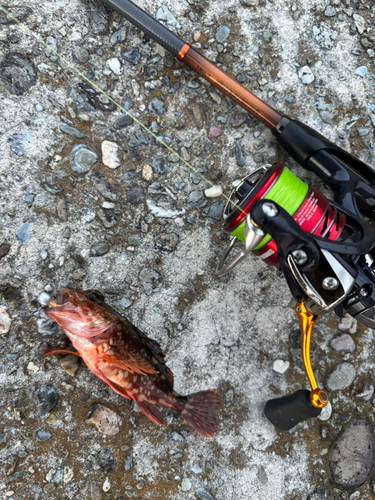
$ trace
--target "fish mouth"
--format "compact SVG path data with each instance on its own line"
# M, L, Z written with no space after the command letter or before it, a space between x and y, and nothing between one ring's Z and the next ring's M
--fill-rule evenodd
M48 301L48 308L46 312L56 311L60 311L64 309L65 304L70 303L71 291L71 290L65 287L61 287L60 292L60 304L59 304L53 300L52 299Z

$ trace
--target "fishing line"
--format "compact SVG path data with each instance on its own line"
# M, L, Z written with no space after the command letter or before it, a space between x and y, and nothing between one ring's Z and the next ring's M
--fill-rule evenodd
M285 210L293 217L304 201L309 190L309 186L293 174L288 168L284 167L276 182L262 198L270 200L275 202ZM244 242L245 240L245 220L230 232L231 234ZM266 235L254 250L255 251L260 249L272 239L270 235Z
M135 123L136 123L146 131L155 139L187 166L205 182L212 187L216 187L213 183L196 169L187 161L183 158L175 151L134 116L126 110L105 92L74 66L63 56L59 54L56 50L41 39L36 33L23 23L16 18L2 6L0 4L0 10L4 12L7 16L18 24L28 34L35 38L40 43L53 53L71 69L76 73L92 87L103 95L110 101L117 106L120 110L133 119ZM223 193L219 196L221 196L239 210L247 216L246 212L228 197Z

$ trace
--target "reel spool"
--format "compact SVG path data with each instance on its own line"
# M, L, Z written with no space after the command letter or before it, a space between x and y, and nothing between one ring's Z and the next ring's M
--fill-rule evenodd
M271 266L275 266L283 272L291 292L297 302L296 313L301 325L302 337L302 357L307 377L312 391L300 390L289 396L268 401L265 408L265 416L277 427L286 431L307 418L316 417L328 403L328 395L318 387L310 359L310 341L312 328L319 315L334 309L339 316L343 316L344 309L363 324L375 329L375 229L360 218L354 194L354 183L335 181L336 195L342 193L342 205L330 201L315 188L304 183L279 162L272 166L265 166L246 177L232 192L224 211L225 229L232 237L217 266L217 275L222 276L231 270L250 252ZM244 241L244 248L230 261L226 260L237 241ZM339 165L338 170L342 175L346 168Z
M246 177L242 181L232 192L224 210L225 225L223 229L232 235L232 239L226 250L224 261L220 260L216 273L220 276L225 274L233 267L230 263L224 266L225 260L235 243L235 238L245 243L245 230L246 216L255 202L261 199L267 199L275 202L285 210L299 225L303 231L332 240L337 240L342 232L346 219L344 214L338 211L336 207L330 204L326 197L313 187L306 184L295 176L287 167L283 166L281 161L272 166L260 168ZM278 266L277 251L275 242L270 235L266 235L251 251L270 266ZM241 212L237 207L242 208Z

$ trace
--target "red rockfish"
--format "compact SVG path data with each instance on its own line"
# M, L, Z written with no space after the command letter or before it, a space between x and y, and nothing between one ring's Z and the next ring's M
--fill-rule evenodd
M212 437L217 428L221 399L218 391L214 389L200 392L187 396L180 396L173 389L173 374L165 363L163 354L158 343L148 337L104 302L104 297L99 291L91 290L69 289L62 286L60 294L61 305L50 300L45 314L59 324L72 343L65 348L52 347L44 351L44 356L68 353L80 356L91 371L102 381L119 394L135 401L139 409L154 423L163 425L162 415L155 405L161 405L178 412L193 429L205 437Z

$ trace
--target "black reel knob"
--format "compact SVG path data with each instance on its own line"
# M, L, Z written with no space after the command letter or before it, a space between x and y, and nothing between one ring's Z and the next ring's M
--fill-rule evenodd
M289 430L302 421L306 419L319 416L321 412L321 408L315 408L310 402L310 390L301 389L290 395L268 401L265 406L264 414L273 425L282 430Z

